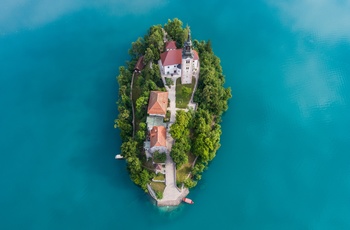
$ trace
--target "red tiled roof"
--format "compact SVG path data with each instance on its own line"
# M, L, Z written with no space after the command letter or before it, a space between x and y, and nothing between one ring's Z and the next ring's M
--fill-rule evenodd
M196 50L193 50L194 56L194 60L199 60L199 58L198 54Z
M182 60L182 49L177 49L175 50L171 50L161 53L160 58L161 56L161 61L163 66L174 65L181 64Z
M174 41L168 41L166 44L166 50L169 49L177 49L176 44L176 42Z
M166 147L166 130L164 126L155 126L151 129L150 134L150 146L151 148L155 146Z
M141 56L138 60L135 66L135 70L141 71L144 67L144 63L143 62L144 56Z
M162 166L160 164L156 164L156 170L162 170Z
M148 114L166 115L167 108L168 102L168 92L156 91L151 91L149 100L148 109Z

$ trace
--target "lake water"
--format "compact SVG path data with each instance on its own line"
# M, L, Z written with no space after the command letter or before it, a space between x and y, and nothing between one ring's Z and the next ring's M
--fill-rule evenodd
M314 0L284 1L260 0L254 2L238 0L223 3L218 1L106 0L96 1L2 0L0 10L0 183L0 229L182 229L277 229L350 229L350 34L350 5L348 1ZM128 59L127 51L131 42L142 36L151 24L162 24L175 16L191 26L193 37L199 39L211 39L215 53L221 58L227 86L231 86L233 97L223 120L222 146L197 187L189 195L196 202L194 206L182 205L174 210L157 208L145 194L129 180L124 162L114 160L115 154L119 153L120 141L118 131L113 128L113 121L117 114L116 104L118 88L115 78L118 74L118 67Z

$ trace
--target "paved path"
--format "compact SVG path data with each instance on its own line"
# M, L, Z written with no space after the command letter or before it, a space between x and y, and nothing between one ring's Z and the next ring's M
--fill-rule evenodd
M189 192L190 191L186 188L182 190L178 189L176 183L176 166L172 159L170 155L171 149L174 141L169 132L171 125L175 122L176 118L176 111L180 109L176 109L176 81L181 75L164 75L160 69L162 80L168 92L168 97L170 101L170 105L168 109L170 112L170 122L168 123L167 134L167 154L166 152L167 157L165 166L166 170L165 177L166 185L165 189L163 193L163 198L156 203L160 206L164 206L179 205L181 202L182 198L186 197ZM173 83L170 87L166 86L165 77L170 77L173 81ZM193 93L191 99L190 104L196 109L196 105L193 101ZM165 32L163 29L164 38L164 42L166 42L166 37ZM198 70L196 80L195 89L198 82ZM159 62L159 66L161 69L161 65Z
M176 84L172 85L168 91L168 97L170 101L170 104L169 109L171 114L170 119L170 123L174 123L176 119L176 85L174 85Z
M173 142L173 138L169 135L167 138L167 145L168 149L166 163L166 175L165 173L166 181L166 185L165 189L163 193L163 198L157 202L158 207L159 206L175 206L180 204L182 200L182 198L186 197L189 192L190 191L186 188L182 190L178 189L176 183L176 176L175 171L176 169L175 164L170 156L170 151L172 147Z
M163 40L165 44L167 41L167 33L164 29L163 27L162 29L163 35Z
M165 86L166 88L168 92L168 97L170 101L170 105L168 109L170 112L170 120L168 124L167 135L167 148L166 171L165 177L166 182L166 186L163 194L163 198L157 201L159 206L168 205L178 205L183 197L184 197L189 193L188 189L181 190L177 188L176 181L176 166L172 159L170 155L171 149L174 141L169 132L171 125L175 122L176 118L176 79L181 76L165 76L171 77L173 81L173 85L169 87ZM163 83L165 84L165 77L160 70L162 77Z

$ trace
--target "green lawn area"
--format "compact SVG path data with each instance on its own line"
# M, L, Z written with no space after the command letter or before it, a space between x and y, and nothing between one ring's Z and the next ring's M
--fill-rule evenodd
M165 178L164 174L160 173L159 173L152 179L157 180L165 180Z
M153 164L152 159L147 160L144 153L142 153L142 156L144 156L144 159L141 158L142 162L143 162L143 166L150 171L153 171L154 167Z
M188 84L184 85L181 84L181 77L177 79L176 84L176 107L179 108L187 108L187 106L190 100L195 83L195 79L193 76L192 80L192 84ZM185 93L183 88L188 88L190 93Z
M139 86L136 83L138 78L138 74L135 74L133 87L132 93L133 95L133 100L135 104L137 98L139 98L141 94L141 90Z
M161 199L163 197L163 193L165 188L165 183L159 182L152 182L150 185L155 193L156 193L158 199Z
M190 152L188 155L188 163L185 164L180 167L182 168L177 169L176 174L176 180L178 184L183 182L187 177L190 172L191 172L191 168L192 164L195 159L195 155L194 157Z

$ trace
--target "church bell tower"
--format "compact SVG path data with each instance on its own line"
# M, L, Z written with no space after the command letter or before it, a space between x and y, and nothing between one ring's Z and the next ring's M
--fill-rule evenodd
M192 82L192 78L193 70L192 72L193 64L193 60L194 56L192 48L191 33L189 27L187 27L188 32L188 36L187 41L184 42L184 44L182 52L182 56L181 73L181 83L184 84L191 84Z

